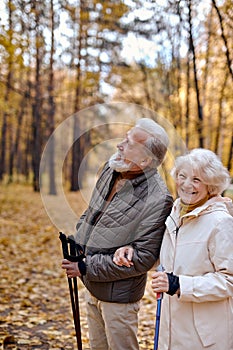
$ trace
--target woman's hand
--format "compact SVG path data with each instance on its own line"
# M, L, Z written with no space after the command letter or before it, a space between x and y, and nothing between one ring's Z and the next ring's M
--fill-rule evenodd
M134 249L130 246L126 246L119 248L115 251L113 259L113 261L116 265L120 266L124 266L129 267L133 265L133 263L132 261Z
M72 262L66 259L63 259L62 262L62 269L65 269L68 278L79 277L81 276L81 274L78 267L78 263L76 262Z
M159 271L161 272L155 272L151 275L152 277L151 285L152 287L153 292L158 293L167 292L169 289L169 282L168 277L166 273L167 272L163 272Z

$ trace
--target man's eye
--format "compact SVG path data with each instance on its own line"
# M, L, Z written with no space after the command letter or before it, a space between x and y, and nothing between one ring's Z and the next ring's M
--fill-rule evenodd
M133 147L132 143L128 141L127 140L128 147L131 148Z

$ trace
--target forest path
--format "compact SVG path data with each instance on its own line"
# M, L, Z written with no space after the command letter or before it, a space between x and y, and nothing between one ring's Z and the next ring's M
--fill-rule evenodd
M0 287L1 302L0 307L0 344L3 349L15 349L19 350L38 349L68 350L77 348L70 303L69 290L65 273L61 268L62 253L58 230L50 220L45 210L39 193L34 193L30 187L19 185L1 186L0 197L0 268L1 272ZM139 317L139 335L140 349L153 349L154 326L156 309L156 301L148 282L145 295L142 301ZM80 312L81 316L83 350L89 350L88 329L86 319L84 296L85 289L79 281ZM80 197L80 193L66 193L67 200L74 211L79 214L85 209L86 202ZM56 214L61 216L61 204L54 195L50 197L50 204L54 203L54 207ZM65 233L70 234L71 224L70 222Z

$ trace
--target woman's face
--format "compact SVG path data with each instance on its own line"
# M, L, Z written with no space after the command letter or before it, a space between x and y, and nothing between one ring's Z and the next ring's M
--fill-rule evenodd
M191 168L187 165L186 165L178 172L176 182L177 190L178 194L184 204L194 204L200 201L206 197L208 193L208 187L202 182L197 174L196 170Z

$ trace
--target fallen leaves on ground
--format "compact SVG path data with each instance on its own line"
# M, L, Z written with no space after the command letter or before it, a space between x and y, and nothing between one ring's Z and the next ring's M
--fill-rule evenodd
M77 349L77 345L70 303L69 289L65 273L61 268L62 254L58 231L51 222L44 209L39 193L34 193L30 187L22 185L1 186L0 197L0 267L1 271L0 288L1 301L0 308L0 343L3 349L27 350L36 349L70 350ZM153 343L156 306L156 301L148 283L145 295L142 301L139 317L139 335L140 349L153 349ZM89 350L88 331L86 319L84 296L84 288L79 281L80 314L82 335L83 350ZM87 207L80 193L67 193L66 197L71 206L78 212L82 212ZM52 200L56 201L56 195Z

